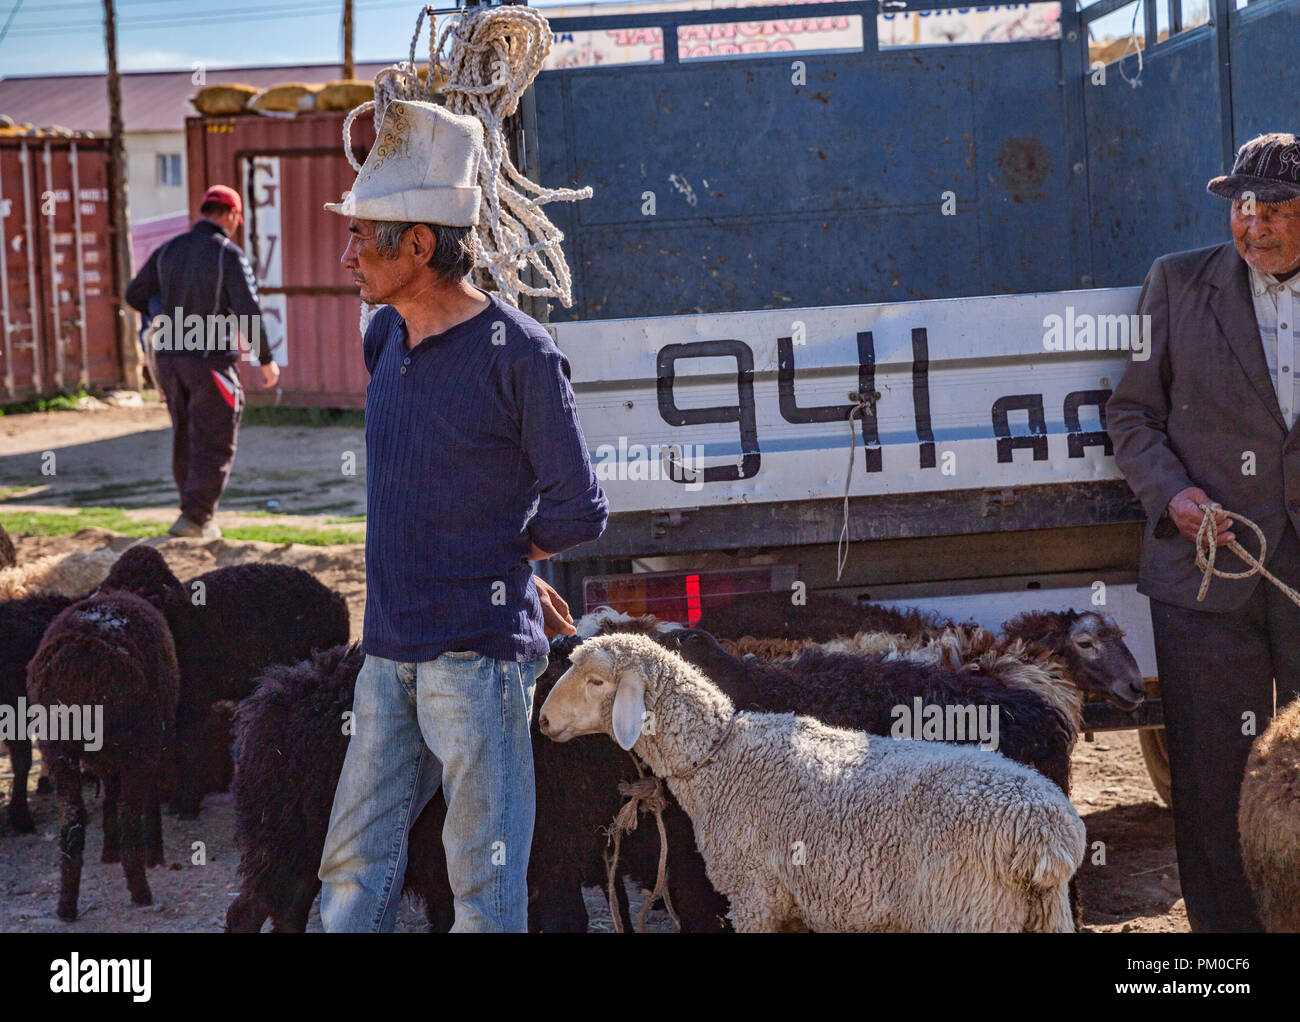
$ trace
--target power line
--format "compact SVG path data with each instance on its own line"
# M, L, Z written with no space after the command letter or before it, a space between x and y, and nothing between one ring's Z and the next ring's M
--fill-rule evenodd
M2 43L15 17L22 5L23 0L16 0L5 22L3 28L0 28L0 43Z
M28 13L62 10L76 10L87 11L91 9L102 9L102 0L70 0L70 2L40 3L27 6ZM146 5L185 2L191 2L191 0L138 0L131 4L119 3L119 7L130 10Z
M277 7L260 7L229 9L217 12L197 12L193 14L157 17L153 16L119 21L119 30L187 27L224 22L233 16L243 16L246 22L278 20L296 16L309 17L338 16L338 10L332 5L324 9L318 4L294 4ZM56 25L20 27L10 34L30 36L102 29L102 20L93 22L64 22ZM358 6L365 10L409 4L409 0L363 0Z

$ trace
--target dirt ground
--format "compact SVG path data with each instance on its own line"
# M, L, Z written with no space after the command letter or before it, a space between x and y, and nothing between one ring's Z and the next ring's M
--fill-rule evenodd
M0 812L0 930L209 932L221 929L226 907L239 890L230 794L207 796L200 820L191 822L163 815L167 865L149 871L156 904L148 908L131 907L119 865L100 865L99 797L88 788L89 825L79 921L64 925L53 916L57 892L57 806L51 794L32 795L37 833L16 836ZM1146 772L1135 732L1112 732L1078 744L1073 757L1073 800L1088 829L1089 854L1079 876L1086 931L1094 932L1187 932L1188 925L1179 887L1171 817L1158 798ZM165 411L150 407L0 418L0 485L43 485L41 492L0 501L0 510L17 510L31 502L46 505L134 504L161 516L174 515L174 493L166 483L170 430ZM309 518L364 512L364 446L360 430L339 428L252 427L242 431L232 488L257 494L246 501L280 500L282 508ZM222 540L205 541L156 537L141 541L157 546L182 580L217 567L259 559L300 566L347 597L352 620L352 637L359 639L364 605L364 563L362 545L319 547ZM108 545L120 550L136 540L99 529L85 529L70 537L15 537L20 560ZM593 931L611 928L600 894L592 889L586 896ZM40 451L58 451L57 483L39 478ZM403 932L419 932L423 920L405 905L397 928ZM0 801L6 800L13 780L7 755L0 758ZM348 449L357 454L357 476L340 476L338 464ZM219 524L237 521L238 508L234 499L218 515ZM653 913L651 929L671 928L661 913ZM103 493L103 487L126 487L131 493ZM310 929L320 930L319 917L313 912ZM29 787L34 791L39 770L33 769Z
M172 426L165 406L151 399L138 407L103 407L93 412L59 412L0 416L0 497L6 487L18 493L0 501L0 511L16 511L53 506L78 507L112 506L141 511L139 516L172 522L178 514L178 497L171 471ZM290 524L320 525L328 517L365 514L365 451L363 430L354 427L242 425L239 434L235 465L216 515L217 525L268 524L265 517L246 518L241 512L272 510Z

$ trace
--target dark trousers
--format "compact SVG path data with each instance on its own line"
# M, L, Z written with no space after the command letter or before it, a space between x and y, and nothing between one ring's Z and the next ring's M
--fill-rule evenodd
M1300 610L1267 580L1260 579L1246 604L1232 613L1206 613L1151 601L1152 620L1170 763L1174 827L1181 886L1193 931L1244 932L1262 930L1243 869L1237 823L1238 802L1246 762L1254 737L1264 731L1273 715L1275 678L1278 706L1284 706L1300 692ZM1300 586L1300 537L1288 526L1276 551L1269 550L1265 561L1270 571L1292 586ZM1234 572L1245 567L1232 553L1220 552L1217 567ZM1254 733L1243 734L1247 711L1254 715ZM1211 585L1241 584L1216 578ZM1254 549L1252 537L1242 545Z
M244 405L244 392L235 363L227 359L209 359L197 356L161 352L157 354L158 384L164 397L174 425L172 464L182 512L201 525L211 518L230 476L236 452L238 428Z

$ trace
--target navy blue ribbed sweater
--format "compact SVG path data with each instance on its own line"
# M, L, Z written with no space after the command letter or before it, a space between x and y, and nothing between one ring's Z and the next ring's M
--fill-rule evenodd
M472 651L501 660L530 661L548 652L528 558L531 542L551 554L601 536L609 507L593 472L577 416L567 360L538 322L491 296L487 310L407 350L405 323L393 307L381 307L369 324L362 347L370 380L366 393L365 426L367 458L366 602L362 652L401 662L422 663L449 651Z

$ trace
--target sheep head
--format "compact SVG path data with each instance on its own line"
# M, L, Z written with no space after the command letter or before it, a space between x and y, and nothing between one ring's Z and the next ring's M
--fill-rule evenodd
M182 584L172 572L161 554L156 548L143 544L136 544L126 550L117 560L96 592L105 593L113 590L126 591L141 597L160 610L165 610L170 599L183 592Z
M711 678L716 674L737 673L739 659L728 652L715 636L704 630L697 628L678 629L667 637L668 645L688 662L699 668Z
M1124 633L1109 615L1086 611L1070 624L1068 635L1069 639L1064 655L1073 680L1082 691L1100 693L1122 709L1132 709L1146 697L1143 678L1135 658L1123 640Z
M544 702L539 717L539 729L550 739L561 742L586 734L601 733L612 735L622 748L630 749L640 737L644 725L647 679L642 659L635 654L644 646L657 651L657 645L643 636L625 634L593 638L581 644L572 652L570 669L561 677Z

